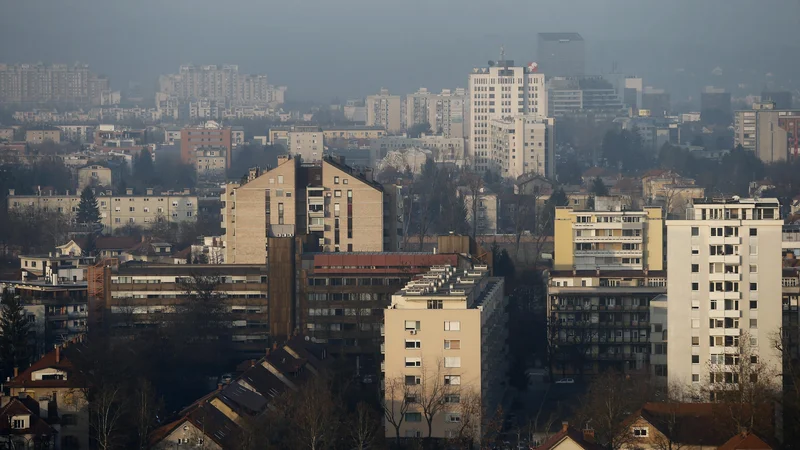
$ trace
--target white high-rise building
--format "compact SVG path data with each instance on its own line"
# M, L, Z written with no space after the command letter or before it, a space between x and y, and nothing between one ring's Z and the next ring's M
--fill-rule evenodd
M532 114L547 118L547 97L544 74L537 73L536 64L532 63L525 67L515 66L513 60L501 60L490 63L489 67L473 69L468 81L470 101L469 110L469 153L470 163L476 170L484 171L490 168L493 160L490 133L491 121L499 119L510 120L516 116Z
M502 176L515 179L521 175L532 172L550 179L554 179L555 173L554 142L554 120L534 114L516 116L510 119L495 119L490 122L491 152L493 165L489 169Z
M773 345L772 338L782 327L782 223L777 199L734 199L696 200L687 212L687 220L667 220L667 256L669 276L667 286L668 362L667 369L669 383L699 387L725 388L724 384L735 384L739 376L734 365L742 358L754 359L780 372L781 358ZM750 354L740 355L744 349Z

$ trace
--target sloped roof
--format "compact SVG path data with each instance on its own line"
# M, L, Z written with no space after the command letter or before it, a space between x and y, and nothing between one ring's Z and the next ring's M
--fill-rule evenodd
M730 438L730 430L725 426L721 426L719 413L716 409L718 405L711 403L646 403L640 410L630 416L627 420L631 423L641 417L672 441L686 445L709 446L719 446L725 444Z
M604 448L600 445L585 439L584 433L570 426L567 426L548 439L541 445L536 450L549 450L557 448L561 443L568 439L574 442L578 446L586 450L601 450Z
M750 433L741 433L734 436L718 448L718 450L771 450L774 448L754 434Z
M601 167L593 167L587 170L581 175L584 177L589 177L596 178L594 177L612 176L616 176L617 173L609 169Z
M68 359L68 348L54 350L46 354L27 369L6 383L6 386L13 388L19 388L23 387L30 388L44 387L53 388L62 388L73 387L74 383L70 382L73 377L70 376L74 369L72 362ZM41 370L50 368L57 369L67 373L67 380L32 380L32 373ZM59 362L55 361L57 352L59 353Z
M38 415L38 406L35 412L27 406L19 398L12 398L8 404L0 410L0 435L6 435L11 434L26 435L30 434L39 435L46 435L55 434L56 430ZM30 427L23 429L16 429L11 427L10 418L17 415L30 415Z

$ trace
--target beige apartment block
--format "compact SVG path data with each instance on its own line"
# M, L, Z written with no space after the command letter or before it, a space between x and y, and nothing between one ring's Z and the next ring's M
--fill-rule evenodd
M725 389L732 387L738 374L735 367L726 364L730 357L748 358L754 354L759 363L778 371L781 367L781 357L773 345L773 336L781 330L783 317L782 298L782 253L783 236L779 202L776 198L742 199L736 198L695 200L685 220L667 220L667 255L669 263L667 323L668 327L669 347L667 368L669 385L679 383L700 388ZM763 381L780 383L777 378ZM752 354L739 354L744 350Z
M554 229L554 270L663 270L663 222L661 207L646 207L640 211L631 211L620 208L608 211L598 211L576 210L570 207L558 207L556 211Z
M397 430L393 424L402 420L399 431L401 437L422 437L428 434L426 416L421 405L430 403L442 406L431 412L433 438L456 438L465 422L473 423L474 427L463 431L470 437L481 436L481 411L493 413L503 398L507 364L506 354L507 320L503 291L504 279L490 277L486 266L476 266L471 270L462 271L447 265L432 267L429 272L414 279L392 297L392 304L385 310L384 329L384 400L390 413L385 422L386 438L395 438Z
M226 173L226 165L228 149L224 147L208 146L210 147L199 147L195 149L195 156L194 161L196 173L198 179L205 179L224 178Z
M196 195L191 195L189 189L179 192L166 191L156 195L151 188L147 190L145 195L134 195L133 190L128 188L125 195L114 195L109 191L97 193L97 201L104 233L109 234L128 225L148 228L161 219L172 223L193 222L197 220L198 203ZM9 190L8 203L9 210L27 208L32 208L48 211L56 211L74 219L80 203L80 192L70 194L68 191L62 195L52 192L41 192L35 195L16 195L14 190Z
M312 162L322 160L324 147L323 142L323 134L319 129L312 131L293 131L289 132L287 137L288 141L288 150L291 155L299 155L304 162Z
M491 156L493 164L489 166L490 170L503 177L515 179L524 174L531 173L537 174L549 179L555 179L555 158L554 119L529 114L500 119L495 119L490 122Z
M78 170L78 188L80 192L87 186L99 186L108 187L112 186L112 176L111 169L100 165L89 165Z
M390 133L396 133L400 132L402 128L401 99L400 95L390 95L388 89L381 89L380 93L376 95L371 95L366 98L367 119L366 126L380 126L386 129Z
M420 88L417 92L406 96L405 119L405 127L409 128L417 124L428 123L433 133L440 134L445 137L463 139L465 135L465 117L468 101L466 90L460 87L454 90L445 89L440 93L433 93L424 88Z
M549 116L544 74L536 72L536 68L533 64L523 67L514 66L514 61L510 60L491 61L487 68L474 68L470 74L468 84L470 103L468 108L469 138L468 154L471 160L470 165L481 171L488 170L493 163L490 133L490 121L497 119L505 119L520 115L533 114L543 117Z
M735 111L734 136L734 144L755 152L756 156L766 163L785 161L800 154L800 130L800 110L777 110L773 102L754 103L752 110Z
M57 128L51 129L39 129L27 130L25 138L26 142L30 144L41 144L47 142L60 143L61 130Z
M397 225L399 204L391 199L395 192L371 180L368 175L359 173L331 158L313 163L303 163L300 158L279 157L278 166L262 174L255 174L245 185L229 184L222 196L224 206L223 223L225 230L226 261L233 263L264 263L267 252L267 237L310 235L323 251L362 252L394 251L398 249Z
M457 188L457 195L462 198L465 206L467 223L471 231L475 229L477 235L492 235L497 234L497 221L498 199L496 194L492 192L487 188L480 188L477 192L469 187L462 186Z

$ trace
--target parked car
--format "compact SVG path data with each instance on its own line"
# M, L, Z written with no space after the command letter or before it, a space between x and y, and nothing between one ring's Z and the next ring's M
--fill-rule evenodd
M574 379L570 378L563 378L555 382L557 384L574 384Z

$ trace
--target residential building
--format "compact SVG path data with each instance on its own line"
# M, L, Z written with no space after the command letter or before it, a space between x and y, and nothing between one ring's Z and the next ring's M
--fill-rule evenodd
M555 251L553 269L566 271L573 270L608 270L659 271L664 269L663 244L663 220L661 207L646 207L642 210L636 211L622 209L599 211L576 210L571 207L556 207L554 229Z
M31 129L26 131L25 140L28 144L41 144L47 142L56 143L60 143L61 130L55 127L47 128Z
M640 137L643 148L656 154L660 151L664 144L669 143L673 145L680 145L680 141L681 137L679 124L671 118L654 117L646 116L647 110L639 110L640 116L628 117L621 117L614 119L614 122L619 124L623 130L636 131Z
M41 64L0 64L0 102L11 104L18 103L28 104L53 103L85 106L101 104L101 96L109 92L109 80L90 71L88 65L78 64L71 66L64 64L45 65Z
M433 396L444 399L444 407L432 417L431 437L440 439L456 437L464 411L461 403L479 399L480 411L494 411L501 402L506 388L507 351L506 346L507 330L506 301L503 293L504 279L490 277L487 266L476 266L472 269L463 271L447 265L432 267L426 275L418 276L392 297L392 304L385 310L384 333L385 360L383 365L385 401L395 415L404 403L407 411L400 427L401 436L421 436L425 428L421 405ZM476 412L477 417L473 417L476 436L481 436L481 412ZM387 420L386 438L395 437L395 429ZM405 388L391 389L399 385Z
M323 135L320 129L316 129L312 131L290 131L287 136L288 146L288 151L290 155L300 156L304 162L317 162L322 160L324 150Z
M731 93L725 91L724 89L706 86L701 94L701 114L711 112L716 112L728 115L732 114L731 101Z
M61 135L64 140L80 143L85 143L90 142L94 131L94 125L58 125L57 128L61 131Z
M59 448L61 443L58 437L58 414L52 414L49 400L38 401L26 396L22 399L8 397L4 395L0 397L2 404L0 411L0 445L6 448Z
M375 95L371 95L366 98L366 109L367 113L366 126L380 126L390 133L397 133L401 131L403 119L401 109L401 97L397 95L390 95L388 89L381 89L379 94Z
M454 90L445 89L439 94L433 93L422 87L417 93L407 95L405 111L406 112L405 123L407 129L417 124L428 123L433 133L440 134L446 138L452 138L465 139L465 116L467 109L468 101L466 90L460 87Z
M668 300L666 295L662 294L650 300L649 304L650 322L651 328L649 338L650 346L650 376L655 387L659 389L666 390L668 377L667 355L668 351L668 329L667 318Z
M127 189L125 195L115 195L109 190L96 193L97 201L100 214L100 223L103 227L103 232L108 234L127 226L139 226L148 227L160 220L176 223L197 221L197 196L190 193L189 189L179 192L168 191L157 194L151 189L147 189L145 195L134 195L133 189ZM16 195L13 189L9 189L8 210L30 208L60 212L73 219L80 203L80 193L65 192L63 196L51 191L40 191L33 195Z
M542 70L550 76L563 76L572 77L585 75L585 44L583 39L580 34L569 32L553 32L549 33L538 33L538 46L537 55L538 63Z
M385 187L374 181L370 172L360 174L333 157L314 163L303 163L300 159L280 156L276 167L264 173L254 172L246 184L229 183L221 197L223 202L223 227L225 231L226 262L234 264L263 264L267 255L267 237L307 236L324 251L337 252L363 252L396 251L399 247L399 237L402 226L397 223L402 217L397 197L397 188L390 186Z
M668 318L669 351L668 356L668 379L670 384L708 383L712 376L724 376L718 383L733 383L734 378L725 362L728 355L736 355L744 348L756 353L760 363L778 368L781 362L770 337L782 327L781 288L782 221L779 213L780 206L777 199L734 199L696 199L684 220L667 220L667 253L670 269L667 294L669 299ZM709 386L713 389L719 387L714 380Z
M687 208L694 198L705 198L705 189L695 184L695 180L683 177L671 171L663 170L650 170L642 176L642 200L652 206L663 206L668 218L679 218L684 216Z
M534 173L550 179L555 179L555 152L554 119L539 116L535 114L528 115L518 115L511 118L490 120L489 131L491 142L491 152L493 164L488 167L491 171L505 178L511 178L515 179L527 173Z
M283 104L285 95L286 87L270 85L267 76L263 74L241 74L237 65L226 65L221 66L215 65L181 65L177 74L163 75L159 77L159 93L168 96L174 96L181 102L196 99L206 99L236 106L249 105Z
M196 154L196 150L201 147L220 147L225 149L225 169L230 168L233 147L230 127L223 127L215 121L208 121L199 127L186 127L181 130L181 161L185 163L191 163L195 162Z
M563 422L562 427L559 431L538 444L535 448L539 450L600 450L604 447L595 442L594 430L589 428L581 430L569 425L569 422Z
M443 135L423 135L417 138L412 138L405 135L393 136L385 136L371 140L370 146L371 156L374 160L370 166L374 167L376 162L387 155L391 151L407 149L416 147L422 149L431 150L435 161L443 163L452 163L459 166L463 165L464 159L464 139L455 137L447 137Z
M662 118L668 115L671 110L671 105L670 94L663 89L657 89L647 86L642 93L642 101L640 111L643 110L647 111L650 116Z
M90 432L88 404L77 378L77 374L70 358L76 344L74 342L69 345L57 346L25 370L17 374L4 384L12 398L16 398L27 404L33 401L40 405L40 412L46 404L48 412L48 419L57 417L58 433L54 438L58 441L54 448L90 448L89 439Z
M758 158L766 163L785 161L800 154L800 110L777 110L772 102L755 103L751 111L735 111L734 136L735 145L753 151Z
M480 171L487 171L493 163L490 130L491 121L497 119L509 119L519 115L537 115L541 117L548 117L547 94L543 74L538 73L536 64L532 63L525 67L514 66L514 60L491 61L487 68L474 68L469 76L468 86L470 97L469 112L469 146L468 151L469 165Z
M223 146L197 146L194 151L194 161L195 169L198 180L224 180L226 173L226 166L228 158L229 149Z
M0 127L0 141L5 141L10 142L14 141L15 129L14 127Z
M88 257L92 252L96 257L107 258L118 257L124 251L133 247L141 241L138 238L121 236L117 237L107 236L97 236L91 245L86 237L76 237L65 244L56 247L56 251L61 255L78 256L84 256Z
M466 211L466 219L470 230L475 230L475 235L497 235L498 199L496 194L485 187L475 188L464 186L457 187L457 195L463 199Z
M78 190L81 191L87 186L100 187L105 187L110 188L112 185L112 176L111 169L100 165L95 164L78 169Z
M324 139L344 138L347 139L377 139L387 134L387 127L380 125L374 126L337 126L322 127L323 135Z
M327 350L319 345L305 341L302 336L294 336L284 344L268 350L266 356L251 362L249 367L239 376L226 385L220 385L218 389L193 403L179 412L179 418L156 429L150 434L150 443L154 449L167 450L186 446L230 450L241 448L242 437L254 432L248 425L262 419L267 410L275 410L277 405L285 395L303 388L306 383L310 383L326 369Z

